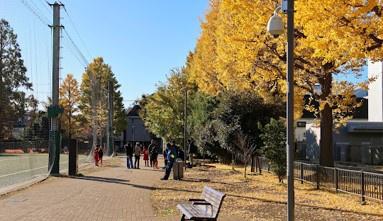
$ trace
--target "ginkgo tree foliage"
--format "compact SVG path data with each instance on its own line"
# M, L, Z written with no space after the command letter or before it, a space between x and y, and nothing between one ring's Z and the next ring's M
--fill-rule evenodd
M60 118L61 129L65 129L65 133L68 139L71 139L74 134L74 138L79 135L80 127L79 116L80 112L79 107L80 97L80 93L79 86L77 81L72 74L68 74L60 86L59 90L60 94L59 104L63 108L63 112Z
M327 0L319 2L312 0L295 0L295 55L295 73L296 97L295 102L296 118L300 114L303 107L303 94L310 94L313 100L319 101L320 107L316 109L309 105L304 107L316 112L320 120L321 134L320 163L327 166L333 166L332 135L335 122L342 122L349 119L354 108L360 105L353 94L354 89L359 86L366 86L368 81L356 85L346 81L336 81L336 75L341 74L352 77L358 77L360 69L365 63L367 59L376 60L381 60L383 56L383 34L382 1L374 0ZM253 91L263 97L266 102L273 102L283 97L286 90L286 35L275 38L266 32L266 25L276 6L276 0L212 0L210 8L202 25L202 33L199 39L191 61L191 76L201 90L210 93L217 93L221 90ZM321 90L316 90L315 85L319 85ZM281 15L285 20L286 16Z
M165 139L166 141L175 140L177 144L181 144L183 137L184 117L184 113L185 91L188 85L187 80L187 76L184 69L173 69L167 79L167 82L161 83L157 86L156 92L142 99L140 103L143 109L140 114L145 119L145 124L150 131L154 134Z

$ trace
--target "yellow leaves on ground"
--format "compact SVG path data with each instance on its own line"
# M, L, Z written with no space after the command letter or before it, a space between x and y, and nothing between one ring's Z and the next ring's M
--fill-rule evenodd
M152 194L152 201L157 214L162 215L171 215L178 214L176 207L177 203L186 202L190 198L198 198L204 186L207 185L219 190L227 194L222 209L222 215L240 217L244 220L286 220L286 203L287 189L286 184L279 184L276 176L266 172L261 175L250 175L246 181L243 177L243 168L236 168L236 171L232 171L231 166L219 164L212 164L208 166L197 167L186 170L185 179L182 181L174 181L172 180L158 184ZM359 197L351 195L320 190L316 190L313 185L305 184L301 184L297 181L295 184L296 216L297 220L381 220L383 217L383 206L379 203L368 200L367 205L361 205Z

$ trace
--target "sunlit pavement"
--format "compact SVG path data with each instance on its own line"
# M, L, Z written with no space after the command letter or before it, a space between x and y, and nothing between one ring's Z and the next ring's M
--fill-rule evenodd
M162 170L153 170L150 168L144 168L137 170L129 170L125 168L125 158L116 158L119 162L119 166L107 166L100 168L92 168L97 171L76 178L58 177L53 177L42 183L33 186L25 190L0 198L0 220L68 220L72 221L77 220L81 221L88 220L172 220L178 220L179 217L155 217L150 198L150 192L163 174Z

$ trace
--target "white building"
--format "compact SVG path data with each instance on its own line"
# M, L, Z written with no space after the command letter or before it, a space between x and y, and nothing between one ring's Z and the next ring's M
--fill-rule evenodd
M334 157L335 161L369 164L383 164L383 62L368 62L368 78L375 78L375 81L369 85L368 96L366 91L360 90L355 91L355 94L358 98L363 100L364 104L354 115L354 119L348 122L346 126L334 130L333 136L334 152ZM314 119L312 115L306 113L297 123L296 132L296 138L298 145L297 149L300 159L318 161L319 156L320 130L319 126L314 123Z

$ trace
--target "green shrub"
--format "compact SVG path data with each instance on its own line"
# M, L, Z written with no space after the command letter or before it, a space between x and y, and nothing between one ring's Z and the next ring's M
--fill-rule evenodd
M264 145L262 151L266 158L270 160L271 164L271 168L274 173L278 176L279 182L283 182L283 178L285 177L286 173L286 128L284 122L280 120L271 119L269 123L264 126L265 127L260 126L262 133L260 136L262 140Z

